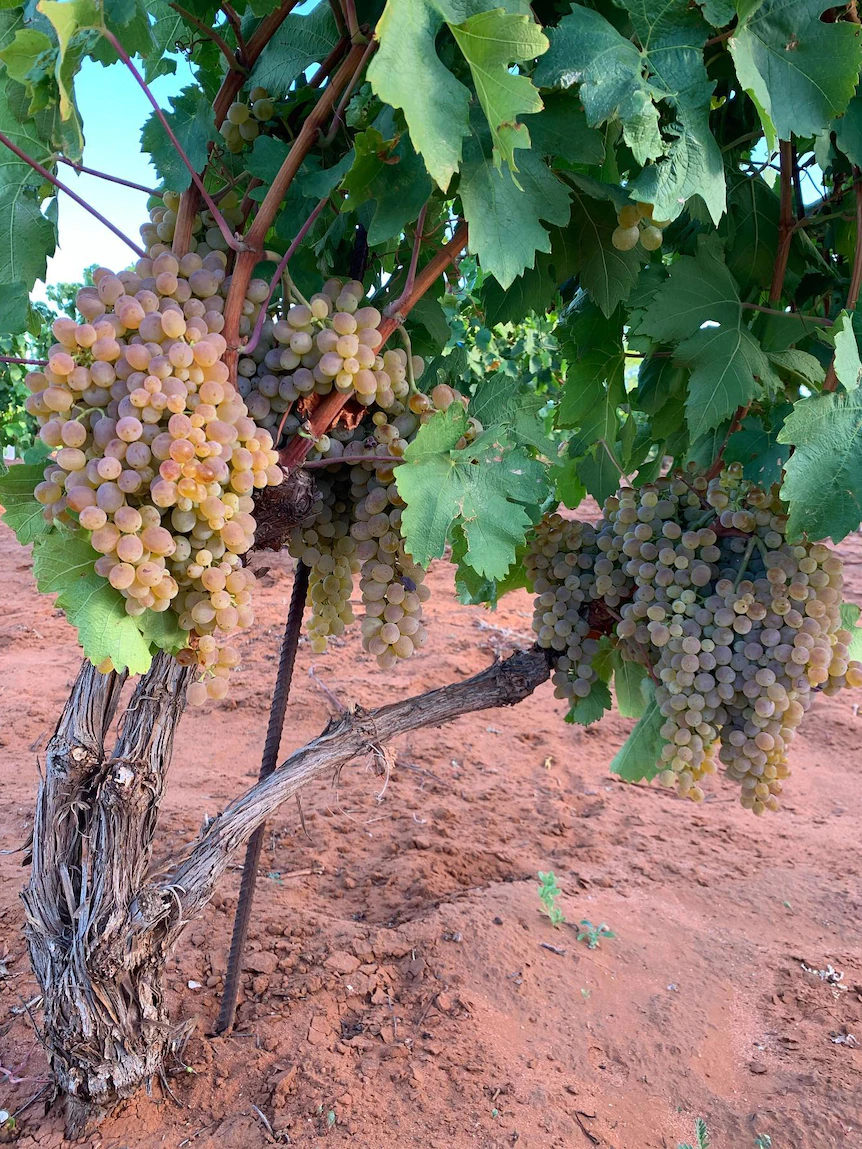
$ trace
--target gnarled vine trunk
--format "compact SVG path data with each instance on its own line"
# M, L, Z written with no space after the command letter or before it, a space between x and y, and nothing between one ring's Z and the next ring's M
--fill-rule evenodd
M399 734L449 721L470 712L520 702L550 675L549 653L536 649L518 652L467 680L368 712L356 708L330 723L318 737L292 754L276 771L230 804L165 876L157 880L147 872L176 729L191 672L161 653L133 692L111 757L105 756L104 741L123 686L121 676L102 676L85 662L50 743L34 821L32 878L24 894L27 939L44 1000L44 1039L59 1092L66 1097L67 1136L77 1137L142 1085L163 1074L167 1055L187 1034L169 1021L162 992L166 959L183 930L206 906L221 875L267 818L311 779L336 771Z
M124 716L113 755L106 759L103 744L124 683L121 675L101 675L85 661L47 750L45 774L40 784L34 825L32 875L24 894L28 947L44 1001L44 1039L57 1087L67 1098L67 1132L74 1137L160 1071L176 1034L167 1020L162 989L165 954L145 945L128 946L129 913L146 875L176 727L183 708L190 672L160 653L137 685Z

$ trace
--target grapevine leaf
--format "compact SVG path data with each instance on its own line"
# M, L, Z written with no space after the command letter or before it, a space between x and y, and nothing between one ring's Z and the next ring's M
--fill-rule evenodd
M766 288L771 283L778 240L779 201L776 193L761 177L740 179L729 194L730 210L727 220L732 226L732 238L727 250L727 267L743 289L750 285Z
M44 166L51 161L51 149L41 137L34 119L27 119L23 122L17 117L8 90L13 85L7 85L6 98L0 100L0 129L26 154ZM9 149L2 147L0 151L0 186L5 187L27 184L34 186L39 182L40 178L27 163L21 160ZM17 92L23 94L21 87L16 87Z
M736 283L723 260L720 245L709 239L701 239L695 256L684 256L675 261L667 278L655 294L638 322L638 332L644 332L658 341L683 339L694 334L706 323L716 323L726 327L739 326L741 313L740 299Z
M767 429L759 417L749 416L744 420L740 429L729 436L724 452L724 458L727 463L738 462L743 463L743 477L767 490L774 484L781 482L782 470L790 453L789 448L778 441L777 430L781 427L783 419L780 408L773 412L772 429ZM785 414L791 410L790 405L783 405Z
M815 356L803 351L791 348L787 350L767 353L769 360L776 368L780 375L786 375L796 382L800 382L809 387L817 386L823 382L825 375L825 371L821 363Z
M35 189L24 184L12 184L0 182L0 282L12 283L23 281L30 289L37 279L44 279L48 256L54 253L56 242L56 211L49 216L42 212Z
M593 683L589 694L584 698L574 698L568 712L564 718L567 723L587 726L601 719L612 706L611 692L607 684L600 679Z
M528 446L545 455L554 455L557 445L547 435L540 412L547 402L547 396L534 391L524 391L521 377L512 377L498 372L481 380L477 385L470 402L470 415L478 420L484 426L492 426L504 429L512 444Z
M378 127L374 126L356 135L354 142L355 152L352 164L341 185L350 193L345 211L367 200L375 200L375 208L368 230L368 243L374 247L399 234L408 222L415 220L431 193L433 186L421 159L415 151L406 132L397 133L397 139L386 140Z
M154 49L144 57L144 77L148 84L162 75L176 73L176 61L170 57L176 50L177 41L187 37L187 27L182 17L164 0L148 0L148 11L154 21L151 31Z
M0 504L3 508L2 521L14 531L19 543L26 545L49 532L52 526L43 518L44 507L36 501L33 493L36 486L43 481L44 462L31 465L14 465L0 477Z
M797 402L778 435L779 442L793 445L795 449L785 465L785 479L780 495L789 503L788 538L795 539L804 533L813 539L831 538L836 544L857 528L862 520L862 388L849 393L826 393Z
M523 543L533 519L526 508L540 501L545 469L520 449L508 447L506 436L487 431L469 446L456 451L455 445L467 430L467 413L456 403L447 411L436 414L420 431L405 453L405 463L397 469L399 492L405 503L402 520L407 550L422 566L442 555L455 523L461 526L468 545L463 560L479 574L491 578L503 578L514 561L517 547Z
M758 381L775 385L777 380L767 358L757 342L744 327L716 327L704 329L679 345L673 361L691 370L686 411L687 422L693 439L697 439L730 415L739 407L748 406L761 391Z
M578 266L578 251L574 226L570 224L567 228L550 228L550 252L537 254L534 268L526 271L507 289L503 289L495 279L488 277L483 284L482 293L486 322L490 325L511 320L516 322L531 311L541 312L554 302L560 286L576 273Z
M862 612L857 604L843 603L839 606L842 627L850 631L852 637L848 650L848 659L862 661L862 629L859 625L859 619Z
M79 642L88 658L96 665L109 657L117 670L128 669L130 673L144 673L152 663L150 647L135 621L126 613L124 597L94 570L94 563L99 556L90 545L82 531L53 530L42 538L34 548L33 571L39 591L57 595L55 606L64 611L70 624L77 629Z
M584 111L577 96L569 91L550 92L544 98L544 108L540 113L528 116L526 123L529 129L533 149L540 154L550 157L558 157L571 164L584 165L598 165L603 162L605 155L604 135L588 125Z
M541 98L529 77L511 72L511 64L533 60L548 49L548 40L529 16L504 11L499 9L477 13L460 24L451 26L452 33L470 67L477 94L491 133L495 165L499 169L504 160L512 172L518 170L514 151L531 147L528 126L518 122L518 117L539 112L543 106Z
M616 439L616 408L624 399L623 373L625 360L622 342L622 327L618 319L604 316L595 304L589 303L572 313L562 327L561 351L568 364L566 380L560 402L557 420L560 426L584 428L585 424L595 425L599 417L601 429L596 429L596 438Z
M208 160L208 144L217 138L212 105L199 87L190 84L177 95L169 98L173 108L165 117L194 168L201 171ZM141 136L142 149L149 152L166 189L178 192L186 190L191 185L191 176L154 112L144 124Z
M588 494L586 488L578 476L576 463L571 460L567 460L552 469L551 473L554 483L554 490L558 499L569 509L576 509Z
M80 57L70 50L74 38L81 32L87 30L100 30L104 28L104 17L97 0L39 0L38 9L48 20L56 32L59 46L59 52L56 67L56 77L59 89L61 114L63 119L69 119L74 111L74 99L72 89L73 79Z
M659 732L665 720L654 697L654 689L648 681L644 690L648 697L643 714L631 732L628 738L611 763L610 770L625 781L636 782L643 780L650 780L660 771L660 754L665 741Z
M833 125L837 147L857 166L862 166L862 95L857 93L849 103L843 116L835 121Z
M638 278L643 258L636 249L621 252L612 245L611 237L617 225L616 209L611 202L596 199L583 189L593 186L593 182L577 178L574 193L572 222L568 230L576 253L576 262L581 287L588 293L606 316L610 315L619 303L627 299Z
M639 663L628 660L621 653L619 647L614 647L612 654L612 660L614 671L614 690L618 711L625 718L641 718L646 707L644 692L644 684L647 679L647 672L645 667Z
M511 591L519 589L529 589L527 581L527 572L524 560L524 548L519 548L514 562L505 576L501 579L491 579L479 575L464 560L467 548L467 542L462 529L458 525L452 531L452 562L456 564L455 579L456 593L460 602L466 605L486 605L493 609L498 605L499 599Z
M540 87L567 87L580 82L579 94L589 123L594 126L615 119L621 120L625 140L640 165L658 157L663 153L658 110L653 101L653 92L645 73L644 62L637 47L617 31L601 14L577 3L552 32L550 49L536 69L535 78Z
M368 78L374 92L384 103L403 110L415 148L423 157L428 172L442 190L447 190L452 177L460 168L463 138L469 134L469 107L471 92L444 64L438 55L436 39L445 22L453 31L485 11L485 0L388 0L376 30L380 46L368 69ZM494 13L499 21L507 21L515 14L526 22L530 15L529 6L522 0L501 0ZM488 124L493 134L504 128L503 145L510 149L516 125L500 122ZM511 103L511 80L518 79L499 65L493 73L497 80L504 74L505 105ZM482 61L468 56L467 61L475 77L483 68ZM485 51L497 51L493 46L484 44ZM476 46L464 41L465 51ZM517 92L526 92L522 86L517 86ZM490 108L496 109L497 101L493 100ZM499 166L499 153L493 161ZM535 103L534 112L542 105Z
M535 78L540 86L568 86L578 82L589 125L620 121L624 138L639 165L647 165L631 186L632 197L654 203L656 218L672 219L679 215L687 198L698 192L716 224L725 210L724 168L720 151L708 125L712 86L703 63L703 49L710 30L698 11L685 0L672 0L657 7L648 0L623 0L641 49L618 32L604 17L591 9L577 5L560 22L553 36L551 48L536 69Z
M829 331L829 337L834 347L834 365L836 377L847 391L855 390L859 385L862 368L857 340L851 315L847 311L842 311Z
M492 159L491 138L487 128L477 124L477 129L464 144L464 159L459 189L465 216L469 225L469 250L478 256L483 270L494 276L503 289L508 288L525 269L534 267L536 252L549 252L551 248L548 232L541 221L556 225L565 225L570 217L569 192L563 184L550 170L543 159L532 152L525 152L520 161L519 176L520 190L506 170L498 171Z
M11 283L0 283L0 335L22 333L28 326L30 315L27 286L23 281L19 280Z
M862 60L858 26L840 21L826 23L820 18L830 5L829 0L763 0L744 15L728 43L740 83L756 105L762 121L769 148L774 148L776 138L790 140L791 133L800 138L815 135L829 127L833 119L845 111L854 93Z
M12 43L17 32L25 27L23 8L4 0L0 5L0 50Z
M600 505L618 489L621 477L621 469L614 461L610 454L613 446L605 442L596 444L591 453L579 461L577 466L579 478L588 492Z
M732 0L705 0L701 5L705 17L714 27L721 28L730 23L737 15L737 10Z
M0 52L0 59L5 64L8 75L19 83L24 84L39 55L52 49L52 40L43 32L32 29L24 29L16 32L14 40Z
M306 16L292 13L286 18L262 52L252 73L251 83L267 88L271 96L282 98L287 96L292 85L311 65L322 62L336 46L340 37L328 0L321 0Z

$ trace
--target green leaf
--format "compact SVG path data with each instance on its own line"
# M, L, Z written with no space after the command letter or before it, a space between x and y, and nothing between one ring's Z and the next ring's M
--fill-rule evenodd
M524 543L532 519L525 507L534 503L544 477L544 468L518 448L508 448L505 438L487 431L465 449L455 450L455 445L467 429L467 415L457 403L446 412L437 413L420 431L405 453L405 463L398 468L398 490L405 503L402 521L408 552L422 565L442 555L454 524L460 524L468 545L464 559L478 574L497 579L504 577L514 561L517 547Z
M530 16L497 9L476 14L460 24L451 26L452 33L470 68L478 97L490 129L495 164L499 170L504 160L511 171L518 171L514 150L530 148L530 135L527 126L518 122L518 117L539 112L544 104L528 76L511 72L512 65L534 59L548 50L548 40Z
M730 327L739 325L741 308L737 285L723 260L721 246L711 238L700 240L696 256L683 256L672 264L667 278L656 292L640 318L637 329L658 341L683 339L694 334L706 323L712 322Z
M583 189L593 186L587 181L577 177L573 193L572 218L568 238L573 245L580 283L606 316L610 315L620 303L627 299L637 280L644 257L637 249L619 251L612 244L611 237L617 225L616 210L612 202L595 198Z
M36 501L33 492L36 486L43 481L45 466L44 462L31 465L14 465L0 477L0 505L3 509L2 521L14 531L19 543L26 545L49 532L52 526L43 518L44 507Z
M632 782L652 779L660 770L660 756L664 741L659 731L665 721L654 698L654 689L648 680L645 690L648 697L643 714L637 723L624 744L611 763L610 770L625 781Z
M797 402L778 436L779 442L793 445L795 449L785 466L785 479L780 495L789 504L788 537L794 540L803 534L814 540L830 537L836 544L857 528L862 520L862 390L857 388L854 392L821 394Z
M769 287L772 277L778 240L779 198L761 177L740 179L732 189L729 197L730 209L727 220L731 233L731 239L726 256L728 269L743 289L749 286Z
M187 39L190 29L181 16L164 0L148 0L148 11L154 22L151 28L153 47L144 57L144 77L148 84L160 76L176 72L176 61L169 56L177 51L177 41Z
M164 116L196 171L202 170L208 159L208 144L217 138L212 105L198 86L190 84L177 95L169 98L173 109ZM191 176L159 120L153 112L144 125L141 136L142 149L150 153L153 162L166 189L181 192L191 185Z
M484 271L494 276L503 288L508 288L519 274L535 264L536 252L549 252L551 247L548 232L541 221L557 225L567 224L570 214L568 190L550 170L542 158L526 151L520 159L519 178L521 188L516 186L505 166L499 171L493 162L490 133L477 124L478 130L472 134L464 147L464 159L459 189L465 216L469 225L469 250L477 256Z
M126 613L123 596L94 571L94 563L99 556L90 545L83 531L53 530L38 542L33 551L33 571L39 591L57 595L55 606L64 611L70 624L77 629L79 642L86 656L96 665L110 657L116 670L128 669L129 673L145 673L152 660L150 647L133 619Z
M641 718L645 711L646 705L644 685L648 678L646 668L639 663L625 659L619 647L614 647L612 654L614 673L614 690L618 711L625 718Z
M600 505L618 490L621 480L621 470L610 456L609 450L613 450L613 444L597 443L592 452L577 464L578 474L587 491Z
M354 160L343 180L343 186L350 194L344 210L354 210L357 205L368 200L375 200L375 209L368 230L368 242L372 247L400 234L407 223L415 220L431 194L433 186L421 159L414 149L407 132L399 132L396 139L386 140L376 126L354 136Z
M652 88L645 74L644 62L636 46L622 35L598 12L576 3L552 32L550 49L536 69L535 78L540 87L567 87L580 82L579 93L589 124L596 125L617 119L622 123L624 138L640 165L663 154L658 111L653 100Z
M565 717L567 723L587 726L601 719L612 706L612 701L609 686L600 679L593 683L589 694L584 698L577 698L573 699L569 710Z
M790 453L789 448L778 441L778 432L782 425L781 408L773 410L772 429L767 429L759 417L749 416L743 422L741 428L729 436L724 452L724 458L727 463L742 462L744 477L767 490L774 484L781 481L783 468ZM790 405L784 405L787 412L791 410Z
M576 4L553 31L551 48L535 70L538 85L568 87L578 82L589 125L619 121L625 140L638 164L647 166L629 187L633 198L653 202L657 219L672 219L679 215L687 198L698 192L716 224L726 208L722 157L708 124L712 86L704 68L703 49L711 31L697 10L685 0L672 0L657 7L648 0L624 0L641 50L596 11Z
M824 367L816 357L806 352L792 348L787 350L767 353L769 360L776 368L782 377L786 376L796 383L801 383L809 387L816 387L824 381L825 375Z
M674 356L674 362L690 369L686 417L692 438L696 439L734 413L738 407L747 407L762 390L762 384L777 385L777 380L762 349L745 327L706 328L679 345Z
M829 127L833 119L845 111L854 93L862 60L858 27L842 21L824 22L821 17L830 4L827 0L762 0L743 17L728 43L740 83L758 108L770 150L775 147L775 139L790 140L792 134L799 138L816 135Z
M848 660L862 660L862 629L859 625L859 619L862 612L857 604L843 603L839 606L842 627L850 631L852 636L848 651Z
M594 303L589 303L569 314L560 329L561 352L568 364L565 383L556 420L560 426L594 430L594 437L615 441L617 424L616 408L625 400L624 381L624 352L622 342L622 326L619 318L605 317Z
M843 116L835 121L832 126L835 132L836 145L848 158L855 165L862 166L862 95L856 94L849 103Z
M379 48L368 69L368 79L376 95L386 104L403 110L414 146L423 157L428 173L444 192L448 189L452 176L460 169L463 140L470 130L469 117L470 90L445 66L437 52L437 38L444 23L452 30L487 10L483 0L388 0L376 29ZM530 17L529 7L521 0L503 0L497 6L497 12ZM489 125L492 132L500 129L501 123ZM506 139L506 146L512 146L510 134ZM505 92L511 91L507 80Z
M456 525L452 533L452 562L456 564L455 579L456 592L459 602L466 605L486 605L495 610L501 597L514 590L528 589L526 566L524 562L524 548L519 548L514 562L505 576L501 579L491 579L480 576L463 560L467 549L467 543L462 529Z
M262 52L252 73L250 84L266 87L272 97L281 98L288 96L292 84L313 64L322 62L336 46L339 36L330 5L326 0L322 0L307 15L292 13L286 18Z
M11 283L0 283L0 335L13 335L21 333L27 329L30 317L30 310L27 285L23 281L19 280Z
M585 113L577 96L569 91L550 92L544 98L544 108L540 113L528 116L526 121L534 151L547 157L558 157L571 164L584 165L600 165L605 159L604 134L588 125Z
M508 439L512 444L531 447L540 453L550 456L556 453L556 444L546 433L540 413L547 403L547 396L525 388L521 377L512 377L499 372L482 379L478 384L470 401L469 414L485 426L499 428L505 431ZM537 493L536 502L542 502L541 495Z
M11 283L24 282L29 290L37 279L45 279L48 256L53 254L56 244L56 210L50 217L43 213L35 190L23 184L0 183L0 282Z
M847 391L855 390L859 385L862 368L857 340L852 317L848 312L842 310L829 331L829 337L834 349L834 360L835 374Z
M51 51L53 45L49 37L43 32L32 29L24 29L16 32L13 42L0 51L0 58L6 66L8 75L20 83L25 83L28 74L34 66L36 59L41 53Z

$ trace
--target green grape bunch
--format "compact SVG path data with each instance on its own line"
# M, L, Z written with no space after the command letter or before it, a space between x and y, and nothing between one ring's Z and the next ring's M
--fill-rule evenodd
M703 780L723 766L725 776L739 787L741 805L757 814L778 809L793 740L817 693L834 694L845 688L862 686L862 665L848 655L852 636L841 620L843 578L841 557L822 543L787 540L787 513L776 488L766 491L743 479L740 465L732 464L712 479L689 470L636 489L624 487L606 501L598 528L550 514L537 526L525 564L536 596L533 626L539 646L555 652L554 693L574 707L601 681L596 665L604 637L624 660L646 667L660 718L661 751L654 767L660 783L695 801L704 800Z

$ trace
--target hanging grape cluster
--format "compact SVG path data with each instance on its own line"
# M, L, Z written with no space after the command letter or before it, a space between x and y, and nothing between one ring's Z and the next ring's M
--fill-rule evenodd
M255 576L241 564L254 539L253 491L283 481L271 434L256 425L227 373L221 311L211 308L211 287L225 277L220 253L176 257L164 251L117 275L101 267L94 273L94 286L80 289L76 301L83 323L61 316L52 326L57 342L50 350L47 369L29 374L27 410L39 420L41 441L54 450L35 493L49 522L69 522L74 514L100 556L95 570L123 595L129 616L172 609L190 639L179 660L200 666L204 677L189 690L191 702L225 696L227 675L240 658L228 638L252 623L251 590Z
M739 785L742 805L758 814L777 809L783 781L789 774L788 753L800 723L819 689L828 694L862 684L862 664L847 659L851 635L841 624L842 562L825 544L787 541L787 516L776 489L766 492L745 481L736 463L711 480L692 472L663 479L637 490L624 488L606 502L599 528L550 515L537 526L526 565L536 595L534 624L538 645L559 653L553 678L556 695L575 707L600 680L594 664L604 635L626 660L643 664L653 681L655 702L662 718L659 781L694 801L704 800L702 780L723 765L727 777Z

